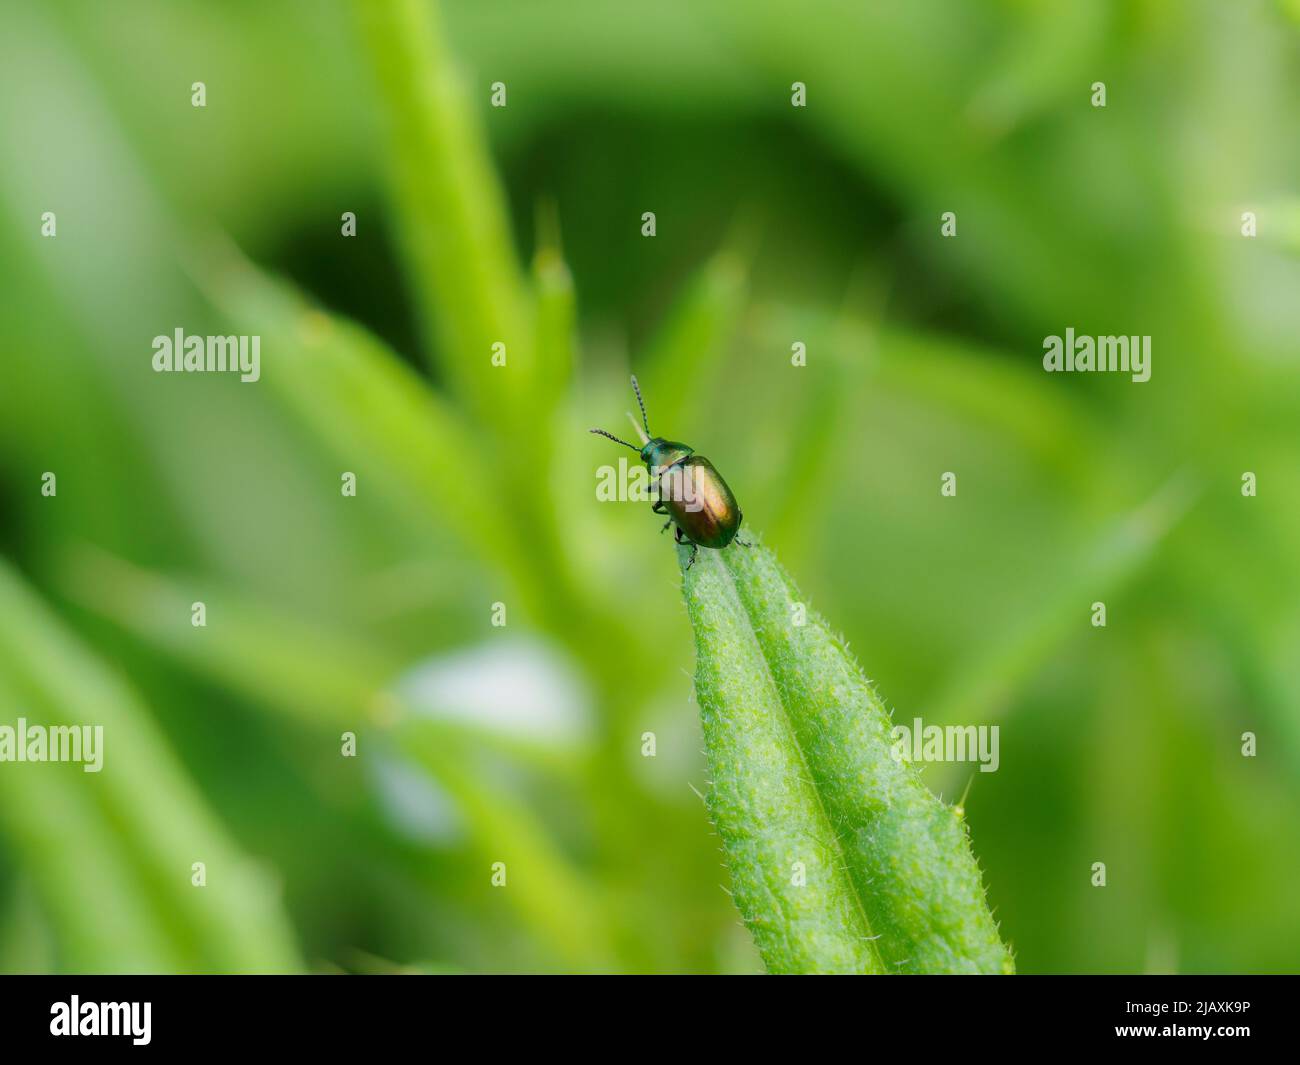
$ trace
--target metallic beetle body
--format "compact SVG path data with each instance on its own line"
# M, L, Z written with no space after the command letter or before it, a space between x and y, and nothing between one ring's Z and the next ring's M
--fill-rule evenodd
M664 530L673 524L677 542L694 545L687 568L693 564L699 547L722 549L735 541L743 546L751 545L736 538L743 516L734 494L711 462L686 444L650 435L645 405L635 376L630 379L641 410L642 426L629 414L641 442L640 448L602 429L589 430L637 452L655 480L656 498L652 506L654 512L668 517Z
M646 443L640 455L657 481L659 504L656 510L667 515L680 532L679 538L700 546L715 549L724 548L735 538L743 517L733 492L711 462L684 444L656 438Z

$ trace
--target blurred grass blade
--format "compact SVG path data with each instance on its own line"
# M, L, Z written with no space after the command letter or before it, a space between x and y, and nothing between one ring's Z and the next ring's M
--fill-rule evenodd
M452 531L470 554L509 575L524 615L539 622L580 656L590 657L593 632L604 632L603 644L619 638L626 628L608 612L592 622L591 614L599 608L577 578L571 553L563 545L546 479L537 475L538 450L509 451L510 445L490 434L475 431L454 409L364 328L311 307L291 286L264 275L227 242L215 240L190 265L196 281L219 308L243 329L260 335L277 357L265 367L263 379L318 440L323 452L336 454L343 467L378 485L401 517ZM529 422L538 441L548 435L550 422ZM592 662L599 673L605 655Z
M576 363L575 340L575 319L576 303L573 277L565 260L560 242L559 224L554 203L548 203L539 208L537 249L534 255L532 273L536 304L536 330L537 376L534 389L540 410L546 411L554 407L568 385ZM548 422L539 418L534 424L543 429Z
M187 627L172 625L167 619L187 616L192 598L182 590L184 583L135 566L105 552L87 547L69 553L61 569L61 588L84 608L107 618L155 650L169 655L198 674L315 731L353 730L368 724L391 728L400 717L389 689L406 665L362 637L248 599L204 580L205 600L211 614L224 622L208 629L202 642L196 642ZM568 779L577 774L576 756L526 736L450 719L428 723L448 736L467 736L521 764Z
M205 807L149 718L130 693L68 633L11 570L0 563L0 701L9 720L19 715L44 726L86 724L103 727L103 769L87 774L77 765L38 763L3 767L4 823L29 854L32 867L63 933L65 948L86 967L119 970L126 964L152 969L238 972L291 971L300 968L291 931L264 872L238 851ZM204 889L191 886L191 865L205 862L208 882ZM86 870L103 871L102 895L87 881Z
M379 341L359 326L313 308L295 289L262 273L225 241L212 241L194 261L195 279L220 309L240 328L263 336L263 343L277 353L273 364L266 367L264 379L280 400L314 433L325 453L337 455L361 479L373 479L396 509L449 530L479 557L510 572L534 617L545 612L548 599L541 590L550 574L539 574L503 511L510 496L490 459L492 445Z
M398 747L421 765L448 790L472 829L474 850L482 859L485 886L492 863L500 861L505 865L507 880L502 890L506 901L515 907L527 927L552 952L578 971L608 971L614 963L604 934L605 916L588 884L553 842L549 831L533 810L500 783L486 784L491 775L476 771L474 747L426 720L405 715L393 730Z
M765 512L774 515L769 526L773 540L782 544L787 560L800 552L814 526L807 518L830 485L830 474L837 459L845 415L850 408L857 382L871 379L877 371L878 323L885 300L886 284L875 263L864 263L851 283L843 305L835 315L813 314L789 335L799 338L813 354L813 362L799 371L799 382L808 384L795 421L787 435L788 444L783 465L783 475L774 480L780 487Z
M1052 388L1038 376L1028 375L1003 352L928 333L888 326L880 331L878 377L880 386L997 432L1044 465L1068 478L1073 492L1088 493L1081 502L1086 503L1114 486L1079 442L1105 433L1088 407L1066 390Z
M116 833L96 802L80 766L29 763L5 766L0 775L0 828L33 881L41 905L54 930L60 965L67 972L176 972L195 962L156 916L138 870L118 846ZM11 728L19 715L39 724L30 703L0 678L0 706ZM69 724L78 719L62 717L54 724Z
M740 251L725 248L714 255L690 281L637 365L643 390L650 402L651 427L656 431L673 432L672 426L692 424L696 405L717 394L716 377L721 373L744 308L748 289L746 260Z
M1009 28L1005 41L985 53L988 74L983 84L975 90L965 113L978 132L991 139L1004 136L1071 97L1081 86L1091 86L1090 73L1106 46L1108 8L1088 0L1060 0L1050 5L1027 5L1016 14L1021 24Z
M768 550L757 545L701 552L684 574L684 594L696 636L698 693L713 784L709 805L729 855L738 905L772 971L876 971L908 973L1011 972L1013 964L992 920L961 816L927 791L914 768L893 758L889 716L855 661L815 614L806 611L800 595ZM791 882L794 862L804 862L806 887Z
M1086 615L1090 603L1115 595L1149 560L1160 543L1190 509L1199 492L1190 474L1178 474L1161 486L1147 501L1126 515L1098 537L1099 545L1092 554L1068 568L1062 580L1048 591L1038 608L1027 613L1025 620L991 646L983 650L970 666L958 670L954 679L932 705L928 717L936 724L990 720L1001 715L1016 691Z
M157 651L165 652L198 674L250 698L273 701L301 723L316 729L354 729L379 692L399 673L400 662L327 627L249 603L203 580L203 598L211 616L222 621L207 628L199 642L187 621L194 596L183 591L181 583L137 567L106 552L87 547L68 554L61 572L61 589L83 607L108 618Z
M430 772L453 796L472 829L475 850L494 860L507 860L513 876L506 896L546 948L566 958L576 968L605 968L612 964L596 907L582 879L558 850L537 815L490 780L493 775L471 773L464 767L472 755L494 752L543 770L571 774L576 766L518 738L499 737L490 730L415 714L391 688L398 665L358 642L223 594L208 595L209 608L226 622L208 630L200 651L187 625L165 626L159 618L186 618L189 602L174 584L100 552L86 551L74 557L66 581L86 605L107 615L215 681L319 732L372 729Z
M816 511L823 494L831 486L830 476L842 436L842 422L853 398L853 382L846 365L849 359L862 360L874 341L871 331L861 327L853 328L846 322L835 322L821 333L828 345L822 349L815 334L802 333L813 351L820 349L827 355L799 372L799 383L807 382L792 428L788 430L782 476L773 479L778 488L772 492L768 513L773 514L771 537L782 544L787 560L805 544L817 525L807 517Z
M450 384L486 420L506 429L534 374L531 337L521 274L513 248L505 200L463 81L448 54L436 5L418 0L356 0L354 7L390 127L386 147L399 232L415 284L416 301L424 311L438 368ZM491 346L498 341L507 345L507 368L492 367ZM489 83L479 85L486 104Z

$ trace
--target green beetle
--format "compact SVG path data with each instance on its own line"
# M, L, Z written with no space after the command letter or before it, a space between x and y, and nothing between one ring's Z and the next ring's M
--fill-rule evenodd
M631 381L641 411L644 431L631 419L644 446L638 447L602 429L594 428L589 431L637 451L656 481L657 497L651 508L655 513L669 515L662 532L675 525L674 535L677 543L692 543L692 552L687 568L694 564L700 546L721 550L734 540L742 546L751 546L737 537L743 516L734 494L712 463L685 444L651 436L646 411L637 380L634 374Z

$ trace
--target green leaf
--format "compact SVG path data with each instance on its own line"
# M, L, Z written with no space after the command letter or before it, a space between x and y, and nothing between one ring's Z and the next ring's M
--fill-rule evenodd
M893 758L889 714L848 650L810 610L771 552L757 544L700 553L688 568L689 549L681 549L685 600L695 633L697 654L696 686L713 784L708 803L731 866L736 901L770 972L1010 973L1014 967L989 912L961 810L948 807L927 790L914 767Z

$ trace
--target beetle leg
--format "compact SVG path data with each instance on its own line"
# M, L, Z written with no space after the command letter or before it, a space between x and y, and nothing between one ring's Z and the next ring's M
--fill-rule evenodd
M661 534L669 528L672 524L672 519L670 518L663 526L661 529Z
M687 540L680 526L675 528L675 542L679 544L684 544L690 542L692 547L692 553L685 569L689 569L694 563L698 554L699 546L693 542Z
M742 547L748 548L753 546L752 542L743 540L738 537L734 538L734 543Z
M666 513L666 508L663 501L661 499L655 501L652 505L652 512L654 513L661 514Z

